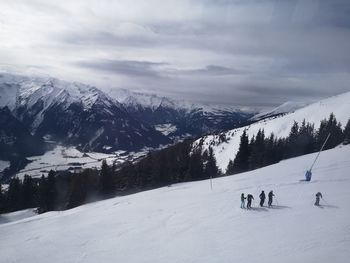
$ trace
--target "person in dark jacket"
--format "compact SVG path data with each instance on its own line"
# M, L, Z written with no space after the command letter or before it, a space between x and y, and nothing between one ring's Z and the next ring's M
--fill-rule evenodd
M260 200L260 206L263 207L266 197L264 192L263 190L259 196Z
M314 205L317 206L321 205L319 204L320 200L320 198L323 198L321 193L319 192L317 193L316 194L316 200Z
M272 205L273 200L273 196L276 196L272 193L274 192L271 190L268 195L268 206L271 207Z
M252 200L254 200L254 197L250 194L248 194L247 197L247 209L250 209L251 207Z
M245 202L246 196L245 198L244 193L242 193L241 196L241 204L240 208L244 209L245 207Z

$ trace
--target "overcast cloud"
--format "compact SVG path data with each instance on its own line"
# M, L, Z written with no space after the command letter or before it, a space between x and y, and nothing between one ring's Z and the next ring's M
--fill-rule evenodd
M350 90L350 1L328 0L182 0L78 0L70 1L28 0L1 0L0 5L0 69L25 74L46 74L68 80L79 81L97 86L102 89L123 88L193 100L257 107L273 106L289 100L314 100Z

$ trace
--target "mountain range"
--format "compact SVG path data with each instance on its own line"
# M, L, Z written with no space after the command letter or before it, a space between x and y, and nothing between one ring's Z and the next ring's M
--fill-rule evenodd
M10 133L22 131L21 138L35 138L34 142L39 139L41 146L43 138L46 142L51 142L74 146L82 152L99 152L110 153L121 150L128 151L137 151L165 146L187 137L193 137L239 127L249 119L253 114L234 107L203 105L172 99L151 94L136 93L121 89L115 89L105 92L95 87L75 82L69 82L49 77L32 77L0 73L0 118L10 120L14 124L0 127L2 142L13 141L15 137ZM2 160L9 160L14 154L21 153L25 156L41 153L45 147L39 147L40 150L31 152L23 149L28 147L22 143L23 139L18 139L12 148L5 147L1 157ZM10 127L14 127L13 131L9 132Z
M177 100L159 96L152 94L133 92L123 89L114 89L107 93L123 104L127 111L135 118L143 120L152 126L161 131L169 137L175 140L178 138L198 136L205 134L214 133L241 126L246 123L249 118L253 116L254 111L248 110L243 110L233 105L218 105L198 103L194 103L184 100Z

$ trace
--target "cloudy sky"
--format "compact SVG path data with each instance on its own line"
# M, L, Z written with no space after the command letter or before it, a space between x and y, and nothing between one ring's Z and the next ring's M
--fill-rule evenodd
M122 88L200 101L258 107L269 107L290 100L314 100L350 90L350 1L326 0L149 0L75 0L68 1L31 0L0 0L0 70L26 74L45 74L68 80L74 80L95 85L101 89Z

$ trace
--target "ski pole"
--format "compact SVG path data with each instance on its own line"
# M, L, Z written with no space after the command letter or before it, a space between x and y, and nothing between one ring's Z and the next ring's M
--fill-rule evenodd
M278 201L275 195L275 199L277 206L279 205Z
M329 204L323 197L321 198L325 204L329 205Z

